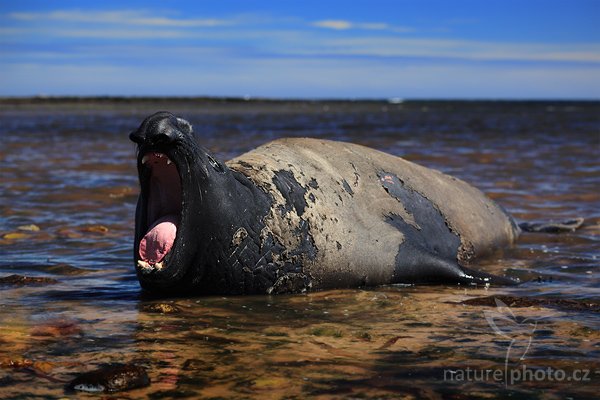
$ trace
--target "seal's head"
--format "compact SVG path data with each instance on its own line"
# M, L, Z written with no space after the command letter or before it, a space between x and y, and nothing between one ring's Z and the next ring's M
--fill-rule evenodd
M141 189L136 210L136 227L134 253L138 277L143 288L154 292L171 293L196 286L202 278L206 263L214 263L213 252L220 250L212 242L227 233L220 232L221 224L217 224L227 208L227 200L236 183L227 167L218 161L205 149L196 142L190 123L167 112L158 112L145 119L138 128L129 135L130 139L138 145L137 165Z

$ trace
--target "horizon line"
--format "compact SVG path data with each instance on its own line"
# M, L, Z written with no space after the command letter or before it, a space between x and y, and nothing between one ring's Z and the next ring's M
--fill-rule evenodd
M204 95L85 95L0 95L0 102L4 103L17 102L56 102L71 101L86 102L99 101L103 102L118 101L188 101L193 102L197 101L216 102L385 102L391 104L401 104L407 102L600 102L600 98L579 98L541 97L521 98L499 97L402 97L286 97L251 96L247 95L233 96Z

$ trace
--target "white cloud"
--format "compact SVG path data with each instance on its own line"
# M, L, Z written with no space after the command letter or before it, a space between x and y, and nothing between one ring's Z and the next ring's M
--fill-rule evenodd
M360 24L355 24L356 27L360 29L371 30L390 30L391 28L388 24L384 23L362 23Z
M108 39L177 39L187 36L185 32L177 30L161 30L139 29L134 30L130 29L82 29L57 29L52 31L53 35L62 37L81 38Z
M327 39L319 40L319 48L315 50L341 56L404 57L451 58L464 60L483 61L537 61L560 62L583 62L600 63L600 44L549 44L527 43L506 43L460 40L408 38L388 37L358 37Z
M206 28L229 27L242 23L244 18L219 19L213 18L178 18L163 16L157 13L150 13L146 11L128 10L98 11L59 10L47 12L14 12L5 15L6 20L16 24L17 28L3 28L1 33L5 33L0 40L6 42L10 36L17 38L25 34L35 35L43 38L56 37L107 39L176 39L199 36L200 32L208 32Z
M27 30L26 29L18 28L0 28L0 40L4 39L8 36L11 35L18 36L16 35L21 35L27 32Z
M7 14L10 19L21 21L30 21L34 22L45 21L52 21L74 23L122 24L152 27L178 27L180 28L230 26L235 24L234 20L207 18L181 19L150 15L144 12L127 10L119 11L88 11L84 12L80 11L66 10L68 11L56 11L44 13L34 13L18 12Z
M316 21L311 25L322 28L325 28L337 30L346 30L352 28L352 24L348 21L340 20L324 20L320 21Z
M352 30L350 29L361 30L388 31L400 33L401 32L411 32L413 29L407 27L393 26L386 23L376 22L362 23L358 23L345 20L322 20L316 21L310 25L321 28L337 30Z

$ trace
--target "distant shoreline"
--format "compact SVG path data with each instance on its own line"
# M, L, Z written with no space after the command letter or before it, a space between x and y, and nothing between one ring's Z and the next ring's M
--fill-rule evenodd
M316 99L290 98L234 97L202 96L0 96L0 104L31 104L96 103L192 103L213 104L236 103L253 103L258 104L265 103L269 104L274 103L374 103L401 104L449 104L498 103L507 104L511 103L522 104L547 104L551 103L566 104L591 104L600 102L600 99L497 99L418 99L384 98L380 99L366 98L347 99L341 98L320 98Z
M301 114L346 113L358 113L369 112L375 114L392 112L419 113L438 112L445 113L468 112L487 113L502 110L509 113L521 113L526 109L527 113L542 112L573 112L579 110L586 110L600 115L600 101L584 100L469 100L440 100L414 99L406 100L397 98L385 99L289 99L222 97L126 97L100 96L90 97L68 96L37 96L35 97L0 97L0 113L31 113L53 114L58 112L92 114L99 112L134 114L140 116L162 110L167 110L183 115L194 113L215 114L229 113L238 115L261 114L267 113L296 115Z

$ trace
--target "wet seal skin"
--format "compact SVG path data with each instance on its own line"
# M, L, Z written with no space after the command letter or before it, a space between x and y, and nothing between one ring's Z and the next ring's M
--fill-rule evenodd
M467 268L472 260L515 242L521 231L513 219L498 205L477 189L461 180L377 150L354 144L307 138L279 139L261 146L225 163L218 160L196 140L192 127L188 122L167 112L159 112L148 117L129 137L138 145L137 163L141 190L137 205L134 259L140 284L146 291L159 294L263 294L294 293L331 288L370 286L396 283L511 284L515 281Z
M139 366L131 364L112 364L93 371L81 374L73 380L67 385L66 390L70 392L75 391L81 391L93 393L110 393L129 390L137 388L145 387L150 385L150 380L145 369Z

